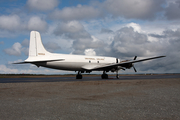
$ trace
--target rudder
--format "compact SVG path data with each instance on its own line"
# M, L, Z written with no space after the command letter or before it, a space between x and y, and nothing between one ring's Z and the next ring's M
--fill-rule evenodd
M30 39L29 52L29 57L33 57L38 56L49 54L48 50L47 52L43 45L41 39L40 33L36 31L31 31L30 35Z

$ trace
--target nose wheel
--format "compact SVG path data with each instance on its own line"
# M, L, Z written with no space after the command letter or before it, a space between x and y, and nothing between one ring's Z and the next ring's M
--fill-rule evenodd
M116 75L116 78L119 79L119 75Z
M118 70L116 72L116 78L119 79Z

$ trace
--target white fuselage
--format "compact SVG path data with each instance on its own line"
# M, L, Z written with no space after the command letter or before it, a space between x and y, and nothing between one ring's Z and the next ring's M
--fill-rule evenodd
M115 63L117 63L117 59L113 57L94 56L77 55L60 54L51 53L51 55L49 56L52 60L53 58L58 59L59 57L59 59L63 58L65 60L59 61L55 61L45 62L37 63L36 65L50 68L62 70L76 71L80 71L83 70L83 67L90 68L96 66L103 65L107 65ZM118 61L119 62L120 62L119 58Z

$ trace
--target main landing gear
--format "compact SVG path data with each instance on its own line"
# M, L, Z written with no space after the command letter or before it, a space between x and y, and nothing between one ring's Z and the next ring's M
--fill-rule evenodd
M104 73L106 72L104 70L103 73L101 76L102 79L108 79L108 74ZM116 71L116 78L119 79L118 71Z
M76 79L82 79L82 76L79 70L77 76L76 74Z
M103 73L101 76L102 79L108 79L108 74L104 73L106 72L104 70Z
M105 73L107 72L103 71L103 74L101 76L102 79L108 79L108 74ZM78 71L78 74L76 75L76 79L82 79L81 71ZM116 78L119 79L118 71L116 71Z
M101 76L102 79L108 79L108 74L104 73L106 72L104 70L103 73ZM118 70L116 72L116 78L119 79Z

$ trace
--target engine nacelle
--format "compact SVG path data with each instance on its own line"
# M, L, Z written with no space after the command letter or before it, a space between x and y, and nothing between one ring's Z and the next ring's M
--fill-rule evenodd
M110 70L112 71L110 72L114 72L118 70L114 68Z
M127 69L129 69L133 67L133 64L132 63L128 63L125 67Z
M119 66L116 67L112 69L111 68L111 72L116 72L116 71L121 69L125 70L123 67Z

